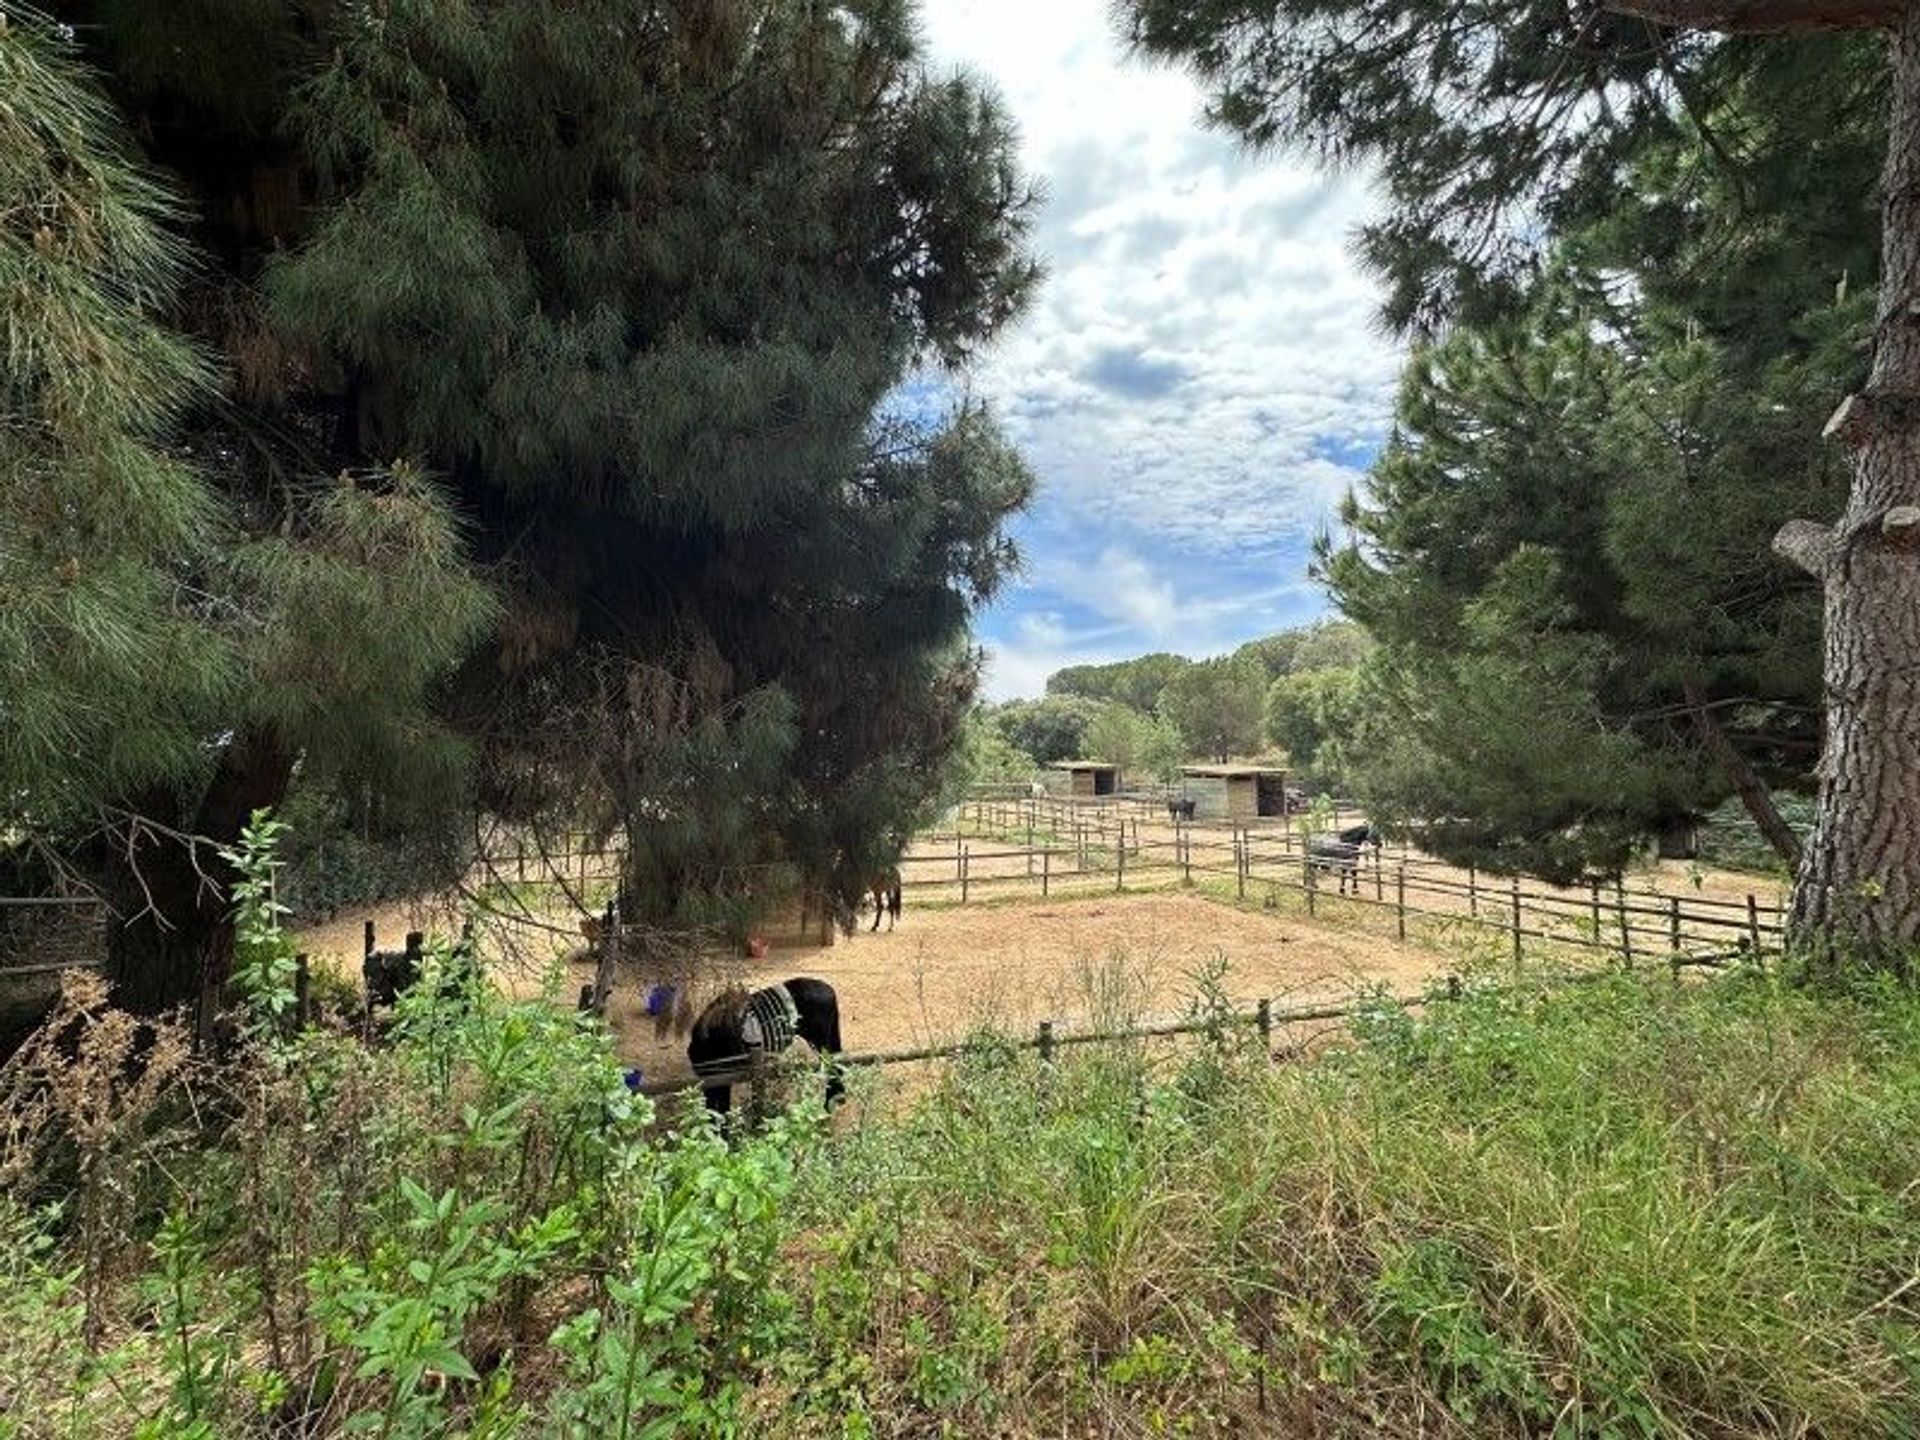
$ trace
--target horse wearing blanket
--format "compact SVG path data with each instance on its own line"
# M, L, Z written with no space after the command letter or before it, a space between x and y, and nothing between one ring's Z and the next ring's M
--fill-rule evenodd
M804 1040L827 1061L826 1103L830 1106L844 1093L837 1058L842 1050L836 993L828 982L808 977L800 977L748 994L736 988L710 1002L693 1026L686 1053L697 1077L710 1082L702 1088L709 1111L720 1116L730 1111L732 1079L719 1079L751 1068L757 1061L784 1053L796 1038Z
M1370 822L1337 831L1334 835L1319 835L1310 838L1307 845L1308 863L1311 869L1336 871L1339 878L1339 894L1345 895L1350 882L1355 894L1360 893L1358 869L1362 846L1370 844L1374 849L1374 864L1378 866L1382 835Z

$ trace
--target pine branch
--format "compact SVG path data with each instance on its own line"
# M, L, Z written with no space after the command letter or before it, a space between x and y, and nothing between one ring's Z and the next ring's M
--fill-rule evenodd
M1824 578L1832 560L1835 542L1833 528L1810 520L1794 519L1783 525L1773 539L1772 548L1777 555L1792 562L1816 578Z
M1749 35L1832 32L1891 27L1899 23L1906 9L1904 0L1601 0L1605 10L1673 28Z

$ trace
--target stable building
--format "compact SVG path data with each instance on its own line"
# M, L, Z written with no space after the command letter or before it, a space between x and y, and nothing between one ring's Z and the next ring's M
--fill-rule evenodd
M1242 823L1265 817L1285 817L1289 812L1286 781L1287 771L1281 768L1244 764L1197 764L1182 767L1184 797L1194 801L1194 818Z
M1048 767L1047 787L1049 792L1074 800L1090 800L1116 796L1119 791L1120 768L1108 761L1058 761Z

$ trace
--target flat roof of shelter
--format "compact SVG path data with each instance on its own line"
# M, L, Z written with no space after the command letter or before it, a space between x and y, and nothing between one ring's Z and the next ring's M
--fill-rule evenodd
M1074 771L1083 770L1114 769L1118 768L1114 762L1077 760L1051 762L1048 768Z
M1283 767L1243 764L1197 764L1182 766L1182 773L1189 776L1202 777L1237 777L1284 776L1289 772Z

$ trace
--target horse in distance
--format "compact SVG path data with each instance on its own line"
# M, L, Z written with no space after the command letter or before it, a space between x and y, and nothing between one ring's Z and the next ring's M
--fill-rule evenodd
M1316 835L1307 840L1308 867L1313 870L1334 872L1338 878L1338 894L1346 895L1350 883L1355 894L1359 893L1359 865L1363 847L1370 845L1374 851L1374 864L1378 866L1382 837L1381 832L1369 822L1347 828L1329 835Z
M883 912L888 920L888 930L893 929L903 909L901 875L896 867L875 874L868 882L868 890L874 906L874 921L869 933L878 931Z

